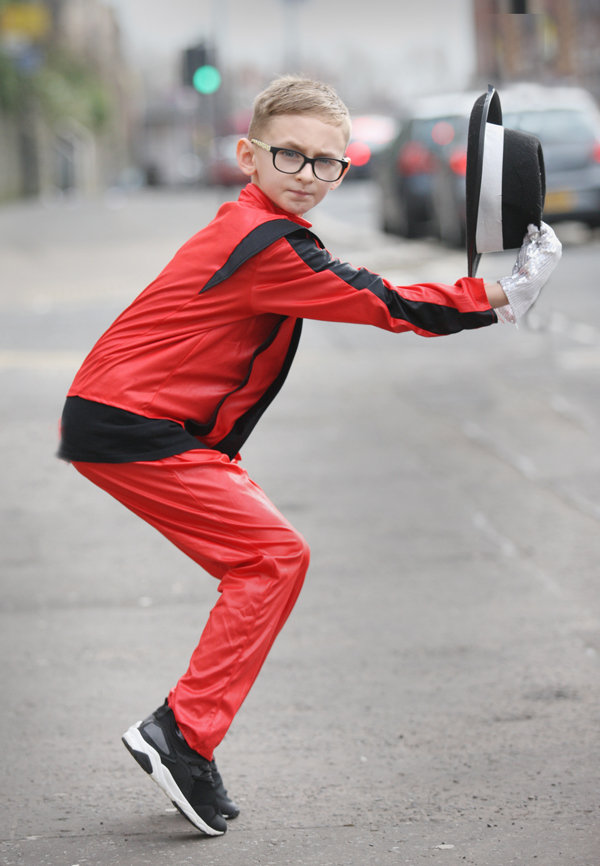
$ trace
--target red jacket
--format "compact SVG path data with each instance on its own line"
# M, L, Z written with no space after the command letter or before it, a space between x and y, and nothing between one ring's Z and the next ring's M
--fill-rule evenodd
M256 185L250 184L241 193L238 201L223 204L213 221L184 244L164 270L115 321L94 346L75 378L68 395L111 406L152 419L167 419L185 427L202 445L221 449L236 429L236 451L284 381L299 339L302 318L368 324L396 332L411 330L426 337L486 326L498 320L489 305L481 279L463 278L453 286L427 284L396 288L380 276L333 259L311 232L308 221L277 208Z

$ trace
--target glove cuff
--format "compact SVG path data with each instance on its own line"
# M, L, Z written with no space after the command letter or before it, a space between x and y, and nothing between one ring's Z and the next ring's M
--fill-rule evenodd
M498 280L506 295L513 313L517 320L523 316L536 300L542 288L561 257L562 247L553 230L543 222L540 229L532 225L528 227L528 233L520 250L511 276L502 278Z
M517 324L517 319L510 303L503 306L495 309L495 313L496 313L500 322L507 324Z

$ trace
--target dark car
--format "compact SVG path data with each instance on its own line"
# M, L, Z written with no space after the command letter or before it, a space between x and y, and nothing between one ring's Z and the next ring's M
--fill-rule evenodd
M394 118L384 115L361 115L352 118L352 131L346 154L353 161L347 177L351 179L369 178L373 176L379 159L384 149L396 135L398 130L398 123Z
M424 100L416 108L410 120L385 156L384 170L380 175L382 228L411 238L426 234L436 237L453 246L463 246L465 238L465 185L467 129L470 112L478 93L440 97L439 113L432 114L436 101ZM544 218L547 222L579 220L591 226L600 225L600 113L591 95L579 88L519 84L500 90L504 126L532 133L540 139L544 152L547 188ZM448 105L462 109L453 113L447 110Z
M428 97L416 101L401 120L401 131L381 157L377 178L380 188L380 220L383 230L411 238L428 235L439 236L441 232L438 211L445 201L444 213L452 213L460 199L466 170L466 134L469 114L478 93L460 93ZM457 228L449 218L443 231L450 233Z

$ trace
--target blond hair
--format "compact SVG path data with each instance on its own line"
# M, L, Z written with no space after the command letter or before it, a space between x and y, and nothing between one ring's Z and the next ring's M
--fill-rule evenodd
M332 87L317 80L291 75L287 75L276 79L255 98L253 114L248 133L248 138L260 138L272 117L284 115L313 115L330 124L341 127L348 141L351 133L351 122L348 109Z

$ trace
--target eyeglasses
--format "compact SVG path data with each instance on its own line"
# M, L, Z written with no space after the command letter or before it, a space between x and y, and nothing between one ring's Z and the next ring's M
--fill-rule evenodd
M295 150L272 146L256 139L251 139L253 143L272 153L274 168L283 173L290 174L299 173L307 163L311 164L312 169L316 178L325 182L334 182L340 179L350 164L349 159L344 158L340 159L325 157L310 158Z

